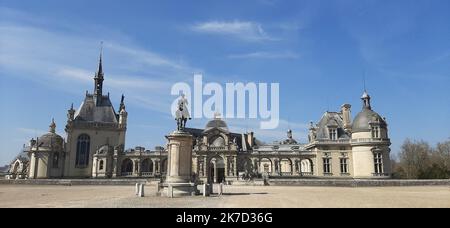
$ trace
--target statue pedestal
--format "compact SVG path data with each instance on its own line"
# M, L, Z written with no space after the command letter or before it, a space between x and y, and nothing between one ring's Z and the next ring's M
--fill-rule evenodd
M198 192L196 184L191 182L192 172L192 158L193 136L186 132L180 131L176 131L165 137L168 139L168 161L167 174L166 181L160 185L161 189L159 193L161 195L170 197L183 196L190 196L194 195Z

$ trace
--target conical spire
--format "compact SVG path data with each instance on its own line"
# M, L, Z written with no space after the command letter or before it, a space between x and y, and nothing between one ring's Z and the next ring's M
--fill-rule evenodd
M103 45L103 42L101 42L100 54L99 59L98 71L97 72L96 77L103 77L102 62Z
M123 93L121 99L119 110L120 111L121 111L125 109L124 98L125 98Z
M54 133L56 132L56 125L54 121L54 118L52 118L52 121L49 127L49 132Z
M100 52L99 63L98 74L102 76L103 76L102 65L102 58L103 46L103 42L101 42L101 48Z
M104 74L102 68L102 58L103 46L102 48L103 43L102 41L101 46L99 61L98 69L96 73L94 78L95 84L94 95L102 96L102 87L104 78Z

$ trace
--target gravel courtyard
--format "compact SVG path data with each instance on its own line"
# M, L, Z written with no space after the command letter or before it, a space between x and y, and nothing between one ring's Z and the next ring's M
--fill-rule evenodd
M219 207L304 207L415 207L443 207L450 208L450 186L392 187L366 187L356 188L334 187L304 187L272 186L225 186L225 194L221 196L204 197L200 196L172 199L155 196L156 187L148 184L145 189L145 198L139 198L134 195L134 186L66 186L44 185L0 185L0 207L196 207L200 208Z

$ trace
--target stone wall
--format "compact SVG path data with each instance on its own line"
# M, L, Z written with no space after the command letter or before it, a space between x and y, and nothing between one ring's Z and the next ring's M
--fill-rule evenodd
M13 185L11 184L28 185L69 185L67 186L76 185L135 185L136 183L140 183L145 184L150 182L153 180L143 179L25 179L14 179L12 180L0 179L0 184L8 184Z
M450 186L450 179L440 180L398 180L386 179L382 180L364 179L269 179L268 185L273 186L312 186L335 187L378 187L401 186ZM137 183L148 184L157 182L157 179L29 179L25 180L21 179L8 180L4 179L0 179L0 184L44 185L134 185ZM264 185L264 181L259 179L251 182L236 181L231 184L233 185L241 185L260 186Z
M400 186L450 186L450 179L440 180L400 180L386 179L382 180L364 179L296 179L269 179L269 185L274 186L314 186L347 187L377 187Z

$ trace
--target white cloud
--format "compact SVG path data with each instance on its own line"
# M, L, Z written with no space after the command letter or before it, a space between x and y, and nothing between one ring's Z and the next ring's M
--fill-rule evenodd
M245 21L234 21L230 22L220 21L211 21L207 22L199 23L191 27L192 30L197 32L213 34L230 36L236 38L247 41L260 41L277 40L274 38L269 36L263 29L261 24L255 22Z
M37 137L46 133L48 132L39 129L23 128L17 128L16 130L21 133L23 134L30 135L35 135Z
M67 33L61 33L57 30L45 29L38 27L28 26L11 23L1 22L0 27L0 65L5 77L23 77L54 89L59 89L72 94L82 94L87 89L91 89L98 62L99 42L100 38L85 36L71 35ZM192 76L192 72L199 71L185 63L181 63L153 52L137 47L130 43L124 44L112 38L105 40L103 62L105 74L105 90L117 95L123 93L132 104L152 110L165 113L170 113L170 105L173 99L170 94L170 88L174 83L188 79Z
M300 57L296 54L291 52L251 52L253 53L237 54L229 55L228 58L235 59L296 59Z
M68 67L65 68L61 68L56 70L54 73L55 76L63 76L66 80L69 79L77 80L81 81L85 83L93 81L87 76L92 74L93 73L86 70Z

